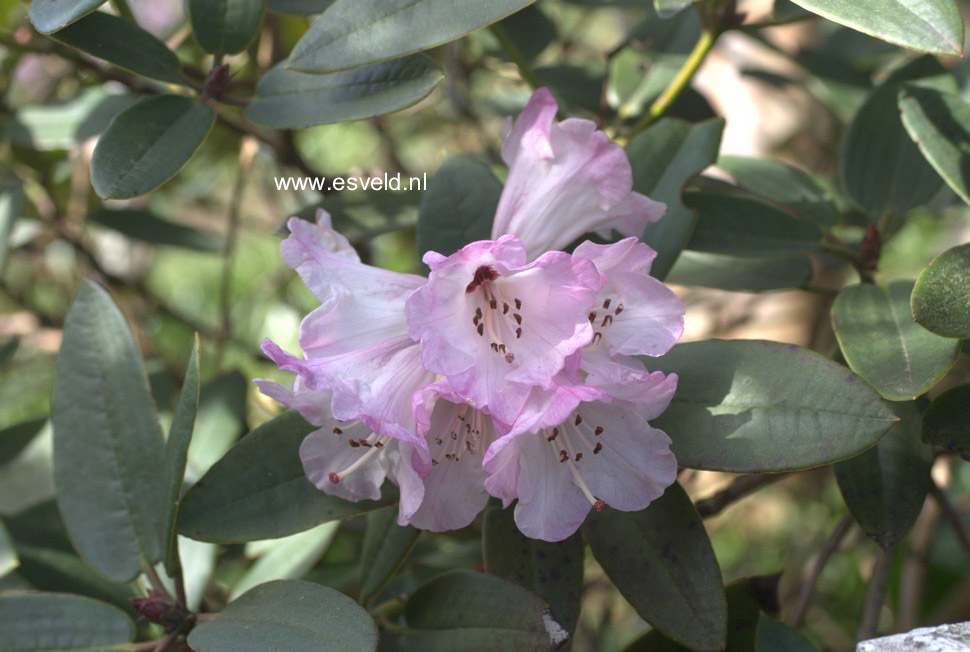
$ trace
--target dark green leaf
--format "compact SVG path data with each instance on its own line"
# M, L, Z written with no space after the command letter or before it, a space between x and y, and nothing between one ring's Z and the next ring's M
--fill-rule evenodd
M268 0L267 4L269 10L282 14L307 16L321 13L333 4L334 0Z
M808 257L761 258L739 257L686 250L681 253L666 279L670 283L692 286L708 287L736 291L760 291L800 287L813 278L813 267Z
M314 73L334 72L390 59L430 48L456 39L470 32L499 20L530 4L534 0L483 0L459 5L450 0L335 0L296 45L289 58L289 66L294 69Z
M509 38L528 62L533 60L555 41L557 34L556 25L538 5L530 5L512 15L501 22L500 27L504 29Z
M521 587L494 576L458 569L437 577L417 590L409 599L405 608L405 617L410 632L400 638L401 649L425 652L450 652L461 649L502 650L542 650L557 649L569 636L552 618L544 602Z
M2 270L7 256L9 241L16 220L20 217L23 201L23 191L20 183L16 181L1 180L0 185L0 270Z
M852 201L875 218L885 214L903 212L926 201L938 190L942 183L939 177L910 138L901 122L897 98L902 82L943 74L942 66L932 57L923 57L898 70L880 86L873 91L853 119L846 133L841 152L841 175L842 183Z
M164 547L161 518L159 513L161 488L159 461L163 454L163 439L139 353L124 316L104 289L92 282L83 280L66 319L53 392L54 470L58 501L67 529L81 557L107 578L127 583L139 574L143 561L154 563L162 558Z
M8 532L2 521L0 521L0 580L12 571L16 569L19 564L16 550Z
M254 40L262 22L265 0L188 0L187 5L193 32L203 49L212 54L234 54L242 51Z
M493 220L502 190L502 185L485 164L475 159L460 155L449 155L432 177L421 200L417 228L417 247L420 256L431 250L443 255L451 255L470 242L490 238Z
M575 630L579 616L583 586L584 544L578 532L564 541L554 543L529 538L520 533L514 521L512 509L491 509L486 512L483 531L483 553L486 572L513 582L531 591L547 602L555 621L572 634Z
M182 84L181 65L176 55L161 41L129 20L103 12L95 11L58 32L53 38L65 44L140 75L169 83Z
M17 538L20 563L17 574L37 590L46 591L66 592L85 596L113 605L127 611L132 611L129 599L136 596L130 586L111 582L101 577L72 552L68 552L49 546L49 542L40 542L47 545L39 546L20 542L20 532L11 527L11 534Z
M741 188L788 208L797 217L823 227L829 227L835 224L838 218L837 210L824 191L808 174L799 169L776 160L750 158L735 156L721 156L716 165L731 174Z
M970 106L958 95L909 85L902 90L899 101L903 124L926 158L946 182L965 202L970 203L970 126Z
M175 408L165 447L165 480L167 484L167 492L163 506L163 523L167 541L166 554L164 558L166 569L172 577L178 568L177 520L179 501L184 480L188 452L199 406L200 379L199 360L200 337L196 333L178 402Z
M256 87L254 100L244 112L249 119L260 124L278 128L301 128L318 125L364 119L396 111L413 105L428 95L444 76L433 59L421 53L410 56L333 74L308 74L289 69L284 62L279 64L262 77Z
M42 151L65 149L103 132L114 117L137 101L139 97L132 95L109 95L100 87L91 87L71 99L59 101L49 101L42 105L28 105L17 110L13 119L3 124L0 131L13 144Z
M89 220L123 234L130 238L158 245L172 245L202 251L219 251L224 247L216 237L209 233L161 219L149 211L133 209L120 209L116 210L102 209L88 215Z
M949 452L957 454L970 461L970 385L962 385L951 389L937 397L929 406L923 416L922 435L923 440L934 446L938 446Z
M69 652L73 650L124 650L126 644L134 638L134 626L125 614L114 607L85 597L63 594L10 594L0 596L0 631L4 632L0 647L5 652Z
M13 360L20 345L20 339L17 335L8 339L0 345L0 371L4 371ZM0 453L0 460L2 460L2 453Z
M194 539L218 543L230 543L282 537L306 530L323 522L356 516L393 503L397 497L391 491L380 501L347 502L318 491L305 476L299 456L299 447L304 437L315 429L295 413L289 411L253 431L232 448L183 498L179 515L179 532Z
M717 192L693 192L685 196L686 205L698 212L699 218L687 246L692 250L739 256L774 257L815 252L820 249L822 234L815 225L792 217L787 213L753 197Z
M399 526L396 521L399 509L395 506L370 512L367 516L367 528L359 559L360 591L360 603L365 603L378 595L387 583L405 562L421 532L412 526Z
M721 118L694 125L679 120L666 118L661 120L634 138L626 147L633 171L635 190L667 204L667 212L660 221L647 227L642 239L657 251L658 255L652 266L652 274L660 279L664 279L690 238L697 218L695 213L682 204L681 195L686 181L716 161L725 122Z
M659 16L664 19L669 18L691 5L696 0L653 0L654 6Z
M797 4L821 16L894 44L936 54L961 54L963 47L963 24L955 0L792 0Z
M851 371L812 351L781 343L752 340L711 340L677 345L668 355L646 361L650 368L679 373L678 391L666 412L654 422L673 439L672 448L681 466L736 472L770 472L811 468L850 457L872 446L897 420L872 389Z
M32 0L28 9L28 15L35 28L42 33L50 33L58 30L92 12L105 2L105 0Z
M816 649L807 639L794 629L772 617L762 613L758 619L755 637L755 652L812 652Z
M16 458L20 453L41 431L48 420L45 418L20 423L0 430L0 467Z
M913 287L912 281L897 281L884 289L868 282L843 289L838 295L831 310L832 326L849 367L868 382L886 399L897 401L914 399L927 391L943 378L954 364L959 353L959 341L935 335L914 322L910 310L910 297Z
M670 638L696 650L717 650L723 648L726 635L727 608L720 570L702 521L686 493L676 482L645 510L633 514L607 508L600 512L592 511L583 528L595 557L621 593L647 622Z
M875 446L860 455L836 464L834 468L839 487L850 512L866 533L885 549L889 549L907 533L920 513L929 487L933 455L932 448L920 440L921 414L915 402L898 402L889 404L902 421Z
M265 652L269 650L284 650L288 652L317 652L324 650L364 651L377 649L378 631L369 614L348 597L330 588L313 583L297 580L279 580L259 585L229 604L215 619L196 626L189 635L189 645L198 652Z
M166 182L187 162L205 139L215 120L215 115L211 108L183 96L161 95L141 101L116 116L97 144L92 159L92 182L97 193L104 198L128 198L147 193Z
M934 333L946 337L970 339L970 252L970 244L965 244L950 249L937 257L922 271L913 290L911 301L911 310L917 322Z

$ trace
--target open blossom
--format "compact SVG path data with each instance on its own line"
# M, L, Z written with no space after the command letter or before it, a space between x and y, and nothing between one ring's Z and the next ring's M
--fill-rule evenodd
M494 220L492 240L471 243L449 256L430 251L423 259L431 270L428 279L365 266L323 212L315 224L291 218L281 254L322 303L302 323L299 339L305 358L288 354L267 339L263 349L281 368L298 374L292 388L257 380L263 392L297 411L319 428L306 438L300 453L307 475L321 490L353 501L377 497L386 478L401 488L400 522L436 531L465 527L480 513L490 494L515 507L515 523L528 536L557 542L575 532L591 508L643 509L675 480L676 464L667 435L647 423L665 409L676 389L677 376L648 371L638 356L662 356L683 332L684 304L649 271L656 253L637 239L648 223L662 217L664 206L632 191L632 172L624 151L584 119L555 122L557 107L550 93L540 88L507 133L501 153L511 169ZM560 251L591 231L607 236L614 230L628 237L612 244L582 243L571 253Z

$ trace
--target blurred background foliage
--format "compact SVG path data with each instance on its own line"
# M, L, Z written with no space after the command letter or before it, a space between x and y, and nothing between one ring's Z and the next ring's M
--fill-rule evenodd
M74 555L53 502L48 415L61 325L81 277L95 278L109 288L129 319L149 368L152 390L163 420L170 419L195 332L202 336L202 400L186 478L194 482L245 433L277 414L278 406L257 393L248 378L283 378L257 347L269 334L285 349L295 350L298 323L317 303L278 256L279 237L285 217L325 207L369 263L401 271L419 271L415 230L421 192L365 191L330 193L278 190L273 178L292 175L432 175L450 151L481 158L501 177L505 173L498 154L503 120L521 110L535 83L550 86L567 115L593 119L614 136L636 120L672 79L699 38L702 22L692 10L661 20L646 0L543 0L504 21L427 52L446 74L427 99L410 108L372 119L280 131L248 121L232 102L211 102L218 119L189 163L155 192L125 200L101 200L90 185L93 143L119 112L165 87L34 32L20 0L0 0L0 183L22 186L22 202L0 212L0 518L16 544L20 567L0 580L0 586L83 593L129 609L130 590L101 580ZM739 2L745 25L721 38L692 85L667 112L691 123L726 118L719 154L784 160L811 175L846 247L858 246L871 219L846 197L839 181L841 143L871 90L918 55L811 15L789 2ZM774 479L753 497L711 512L707 525L725 580L780 573L780 607L787 619L805 609L802 632L823 649L851 648L877 548L848 518L830 467ZM837 346L827 316L835 292L857 273L824 251L810 256L810 273L778 291L762 292L758 274L741 289L703 260L670 276L688 306L687 338L762 338L794 343L831 355ZM325 524L285 540L221 546L182 540L190 600L216 606L266 578L299 577L354 592L367 518ZM895 553L883 629L970 619L968 551L930 498L908 538ZM923 204L887 214L877 272L881 281L914 278L936 254L970 238L968 207L936 177ZM240 53L228 56L228 96L249 97L259 78L293 49L325 1L271 0L257 38ZM648 629L587 553L583 610L573 649L620 650ZM410 591L445 569L481 567L480 523L463 531L419 538L405 566L380 596ZM188 77L201 84L213 63L194 37L180 0L131 3L136 22L172 48ZM688 179L686 205L716 215L729 163ZM970 467L941 458L933 471L970 528ZM700 505L732 482L726 474L685 470L680 482ZM849 531L822 573L810 607L799 595L831 533ZM940 71L950 71L961 96L970 101L970 66L956 58L940 57ZM933 396L970 378L965 355Z

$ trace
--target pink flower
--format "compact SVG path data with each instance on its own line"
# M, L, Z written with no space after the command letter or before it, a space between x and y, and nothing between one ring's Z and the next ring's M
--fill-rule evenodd
M556 123L555 118L558 107L551 93L542 87L533 94L522 113L508 132L502 146L502 157L510 169L493 224L492 238L510 234L519 237L526 246L530 260L543 252L562 249L591 231L608 238L614 229L627 236L641 236L648 222L658 221L665 212L666 206L632 190L633 182L631 166L623 148L610 142L607 136L589 120L569 119Z

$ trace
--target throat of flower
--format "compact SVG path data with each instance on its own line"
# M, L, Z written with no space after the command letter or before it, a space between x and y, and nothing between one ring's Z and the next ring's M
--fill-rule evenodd
M391 438L388 436L378 436L373 440L367 439L349 440L349 445L354 448L365 447L369 449L355 461L344 469L338 472L331 472L328 477L331 483L336 484L352 474L363 466L369 461L375 457L381 454L386 443ZM335 427L335 434L342 434Z
M472 323L478 335L483 338L487 336L491 351L502 356L506 363L511 364L515 359L511 343L520 339L523 335L523 327L524 319L520 311L523 303L519 297L507 299L494 283L484 283L478 286L478 301L472 302L475 309Z
M588 319L594 330L592 340L588 346L592 348L596 346L602 341L604 334L624 309L623 303L613 296L607 296L599 307L589 312Z
M440 459L433 456L431 465L436 466L442 460L453 462L459 462L465 454L476 455L483 447L483 433L486 429L485 418L481 412L467 405L463 405L456 411L455 415L445 428L445 432L431 435L432 452L439 454Z
M581 428L584 422L582 417L576 412L575 418L562 424L558 427L546 429L544 432L547 442L551 443L560 463L566 465L570 472L574 483L582 492L595 510L601 511L606 504L603 500L597 499L583 479L578 468L583 458L583 452L577 452L574 456L569 453L567 446L572 448L576 440L596 454L602 450L603 444L597 441L594 445L588 441ZM601 426L592 427L587 424L585 428L597 438L604 430Z

